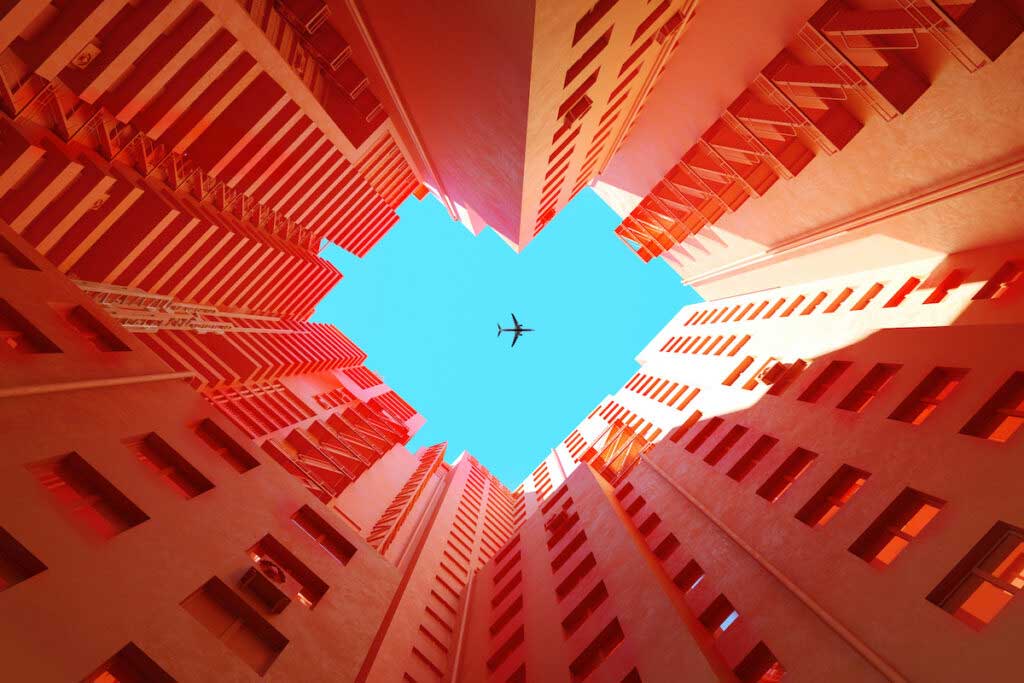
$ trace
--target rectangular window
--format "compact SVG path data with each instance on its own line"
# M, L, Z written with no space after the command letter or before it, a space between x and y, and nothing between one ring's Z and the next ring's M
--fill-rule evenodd
M769 319L775 315L778 311L784 304L786 300L785 298L779 298L765 314L763 319Z
M832 361L822 371L800 395L797 400L801 401L814 403L818 401L831 386L851 367L852 363L847 361Z
M660 525L661 521L660 517L655 513L651 513L638 528L638 531L642 537L646 538Z
M710 465L714 466L724 458L732 447L746 434L748 428L741 425L737 425L732 427L707 455L704 460Z
M557 572L565 563L587 540L585 532L581 530L551 562L551 567L553 572Z
M674 443L678 443L685 435L702 417L702 412L696 409L686 421L677 427L670 433L669 440Z
M939 283L928 297L924 300L923 304L935 304L943 301L950 291L960 286L963 282L967 273L961 269L954 269Z
M778 442L779 440L767 435L761 435L732 467L726 475L738 482L743 480Z
M967 373L967 369L938 367L932 370L924 379L896 409L888 418L917 425L922 424L941 402L945 400L960 383Z
M9 588L46 570L48 568L20 543L6 530L0 527L0 592Z
M1015 372L982 407L960 431L960 433L999 442L1006 442L1024 423L1024 372Z
M872 301L884 288L884 283L874 283L852 308L851 310L862 310L868 306Z
M513 601L510 605L492 624L489 629L490 634L493 636L500 632L515 616L521 612L523 605L523 598L521 594L517 599Z
M881 363L875 365L842 401L838 404L838 408L858 413L862 412L866 407L891 380L901 366L896 364L887 364Z
M730 335L720 347L719 346L714 355L719 356L730 346L735 339L735 335Z
M597 610L608 598L608 592L603 582L599 582L561 622L562 627L565 637L569 637L578 630L590 615L594 614Z
M1024 586L1024 530L1000 521L985 535L929 595L927 599L972 627L979 630L989 623Z
M567 87L582 71L588 67L597 56L602 52L609 42L612 28L609 28L604 34L593 43L567 71L564 81L563 87Z
M769 301L762 301L754 311L750 315L747 319L752 320L756 318L761 312L763 310L767 307Z
M723 424L724 420L718 416L710 419L692 440L686 445L686 450L690 452L696 452L717 429Z
M556 588L556 596L560 601L573 590L586 575L596 567L596 560L592 554L588 554L569 574Z
M205 419L196 428L196 434L215 452L238 472L242 473L250 470L259 465L259 461L233 439L218 425L213 420Z
M318 575L275 538L268 534L248 550L247 554L261 572L279 584L278 588L294 596L300 604L311 609L316 605L327 591L329 587Z
M817 456L817 454L802 448L797 448L766 481L757 491L758 495L770 502L776 502L809 467Z
M511 654L521 646L524 641L525 630L523 626L519 626L492 655L487 662L487 668L489 672L493 672L501 666L508 658Z
M613 619L580 654L569 666L571 681L577 683L584 681L611 655L624 639L624 634L617 619Z
M797 359L788 365L779 377L772 384L767 394L775 396L779 396L789 388L808 366L807 362L801 359Z
M133 643L129 643L97 669L83 679L83 683L175 683L175 679Z
M1011 261L1004 264L995 274L974 296L973 300L994 299L1000 298L1019 285L1024 275L1024 263Z
M617 0L598 0L591 8L577 23L575 27L572 45L574 46L598 23L617 2Z
M784 668L771 651L763 642L759 642L736 667L734 671L740 683L771 683L781 681L786 672Z
M677 574L672 581L681 591L685 593L693 589L703 580L705 573L699 564L694 560L690 560Z
M907 487L882 513L879 517L849 548L850 552L876 567L881 568L889 565L939 512L946 502Z
M739 617L738 613L724 594L719 594L698 618L701 623L715 639L728 630Z
M821 527L828 523L838 512L863 486L870 474L864 471L844 464L839 469L810 500L806 505L797 512L796 518L811 527Z
M794 313L799 306L806 298L804 295L797 296L783 312L780 317L788 317Z
M292 521L311 537L326 551L342 564L347 564L356 551L356 547L331 525L306 504L292 516Z
M11 306L7 301L0 299L0 352L32 354L51 353L59 353L60 349L26 318Z
M147 515L125 496L76 452L56 459L30 465L29 469L44 488L48 490L59 506L79 523L104 539L108 539L149 519Z
M675 535L670 532L656 547L653 552L654 554L660 562L665 562L680 545L680 543Z
M815 311L818 305L820 305L828 295L828 293L823 291L818 293L811 301L808 305L799 315L804 316L809 315Z
M726 386L732 386L736 381L747 369L754 362L754 358L750 356L746 356L728 376L723 380L722 384Z
M736 355L750 340L750 335L744 335L727 355L731 357Z
M288 639L261 616L240 596L217 577L211 579L181 603L182 607L249 666L260 675L264 675L288 643Z
M192 498L213 488L213 484L198 470L174 449L155 433L150 433L144 437L123 442L139 461L161 478L166 485L184 498Z
M71 306L50 304L51 306L65 321L71 327L84 339L101 352L122 352L132 350L113 331L109 329L84 307L79 305Z
M907 280L893 296L885 303L884 308L898 307L905 299L921 282L919 278L912 277Z
M848 298L852 295L853 289L848 287L843 289L824 311L824 313L829 314L836 312Z

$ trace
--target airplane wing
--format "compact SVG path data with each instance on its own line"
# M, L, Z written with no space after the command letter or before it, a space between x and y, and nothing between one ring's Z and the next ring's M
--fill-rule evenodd
M515 327L520 327L519 323L514 314L513 312L511 315Z
M522 334L518 329L515 333L512 343L511 347L514 347L517 341L521 335Z

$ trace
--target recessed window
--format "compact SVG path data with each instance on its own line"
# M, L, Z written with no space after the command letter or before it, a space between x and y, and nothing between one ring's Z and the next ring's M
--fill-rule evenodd
M851 310L862 310L868 306L873 300L884 288L884 283L874 283L852 308Z
M696 409L685 422L673 429L669 436L669 440L674 443L678 443L685 435L702 417L702 412Z
M776 502L811 465L817 455L811 451L801 448L797 448L779 467L757 491L759 496L771 502Z
M844 464L796 515L797 519L812 527L821 527L828 523L849 500L860 490L870 475L864 471Z
M311 537L326 551L336 559L343 564L347 564L356 552L355 546L325 520L308 506L304 504L292 517L292 521Z
M241 597L217 577L211 579L180 604L188 612L217 639L260 675L264 675L288 643L288 639L275 628Z
M567 638L577 631L585 622L590 615L594 614L597 610L608 598L608 592L603 582L599 582L562 621L563 632Z
M121 352L132 350L114 332L109 329L84 307L79 305L72 306L56 304L50 305L76 333L97 349L103 352Z
M293 598L300 604L311 609L316 605L327 591L329 587L319 576L275 538L267 534L246 552L255 566L250 572L258 572L269 579L271 583L289 599Z
M852 363L847 361L831 361L801 394L798 398L799 401L814 403L818 401L831 386L851 367Z
M596 561L593 554L588 554L566 577L556 588L556 596L559 601L566 597L580 582L584 578L596 567Z
M696 587L704 578L705 572L695 560L690 560L680 571L674 578L673 582L679 589L685 593Z
M624 640L624 634L617 619L613 619L594 639L569 666L571 681L577 683L584 681L611 655Z
M136 458L160 478L169 487L184 498L191 498L213 488L213 484L174 449L154 432L144 437L125 441L126 447L133 452Z
M174 683L175 679L133 643L129 643L96 670L84 678L82 683Z
M1024 372L1015 372L969 421L961 430L961 433L998 442L1006 442L1024 423Z
M750 356L746 356L727 377L723 380L722 384L726 386L732 386L736 381L754 361L754 358Z
M728 476L738 482L743 480L778 442L778 439L767 435L761 435L740 458L727 473Z
M655 548L653 551L654 554L660 562L665 562L680 545L680 543L675 535L670 532Z
M883 512L879 517L849 548L851 552L874 566L881 568L888 566L909 544L939 512L945 503L936 498L907 487Z
M781 298L776 301L768 311L764 314L764 319L768 319L775 315L778 311L784 304L786 300L785 298Z
M788 317L793 314L800 304L802 304L806 297L802 295L797 296L783 312L780 317Z
M965 279L967 272L961 269L954 269L939 283L928 297L924 300L923 304L935 304L943 301L950 291L960 286Z
M995 618L1024 585L1024 530L999 521L928 596L928 600L950 613L973 628L980 630Z
M828 294L827 292L819 292L811 301L808 305L799 315L804 316L809 315L815 311L818 306L824 301Z
M204 419L196 428L196 433L206 444L239 473L248 471L259 465L259 461L233 439L218 425L210 419Z
M696 452L716 430L720 427L724 420L719 417L711 418L685 448L690 452Z
M705 462L712 466L714 466L723 459L729 451L748 431L747 427L740 425L735 425L726 434L711 450L705 458Z
M720 594L698 618L701 623L713 637L717 638L731 627L739 617L738 613L724 594Z
M844 288L828 306L823 313L830 314L836 312L848 298L852 295L853 289L851 288Z
M0 299L0 353L38 354L47 353L59 353L60 349L26 318L11 306L7 301Z
M782 680L786 670L767 646L760 641L736 667L734 671L740 683L776 683Z
M744 335L727 355L730 356L734 356L748 343L750 339L750 335Z
M1013 289L1017 288L1020 284L1024 275L1024 262L1011 261L1004 264L995 274L976 294L973 298L974 300L993 299L1001 298Z
M43 487L48 490L56 504L77 523L104 539L108 539L147 520L148 516L80 456L76 452L56 459L30 465L29 469Z
M0 527L0 592L5 590L46 570L46 566L11 535L4 528Z
M801 359L797 359L788 365L779 377L772 384L767 394L775 396L779 396L789 388L808 366L807 362Z
M921 282L919 278L915 277L910 277L884 305L885 309L899 306L905 299Z
M859 413L863 411L867 406L890 381L899 369L901 365L880 363L875 365L839 404L837 407L841 409Z
M960 383L967 373L967 369L938 367L932 370L904 401L897 408L888 418L916 425L922 424L938 406L941 402L945 400Z

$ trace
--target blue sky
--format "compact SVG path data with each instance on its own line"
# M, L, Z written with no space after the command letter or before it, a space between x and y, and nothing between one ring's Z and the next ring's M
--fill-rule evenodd
M612 233L620 219L589 189L584 189L521 254L517 254L489 229L475 237L465 227L451 221L442 205L431 195L421 202L411 197L399 208L400 222L361 260L330 244L323 254L345 277L320 304L312 320L333 323L369 354L367 365L427 418L427 423L409 445L410 450L447 440L449 461L467 449L512 489L608 394L613 393L636 371L635 356L683 305L700 299L660 260L644 265ZM496 337L496 323L511 325L511 313L537 332L526 334L512 350L508 336Z

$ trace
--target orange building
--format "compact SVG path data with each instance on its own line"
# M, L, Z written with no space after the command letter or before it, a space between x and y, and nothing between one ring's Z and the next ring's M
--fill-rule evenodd
M1021 501L1024 376L1017 341L1024 329L1024 235L1020 227L1024 7L1016 0L790 0L772 3L679 0L460 4L233 0L19 2L0 5L0 657L8 680L103 683L245 681L730 683L1015 680L1024 623L1024 510ZM361 257L396 222L396 205L431 188L474 232L489 224L519 249L573 196L596 178L596 190L625 217L618 233L645 260L661 256L708 300L681 310L638 356L639 371L605 399L511 492L468 452L446 463L447 444L406 449L425 418L365 365L367 355L337 328L308 321L313 308L342 276L318 255L325 238Z

